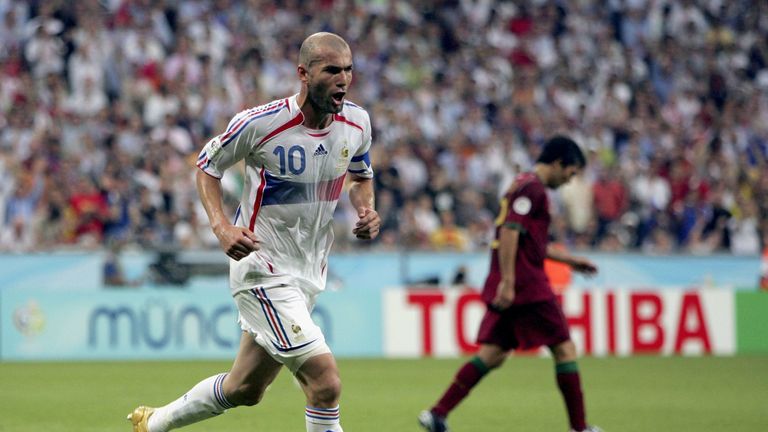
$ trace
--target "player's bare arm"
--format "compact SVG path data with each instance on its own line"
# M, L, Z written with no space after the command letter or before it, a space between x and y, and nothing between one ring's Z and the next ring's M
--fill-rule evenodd
M355 176L352 176L352 183L349 194L351 203L358 213L358 220L353 231L356 237L360 239L373 239L377 237L379 233L381 225L381 220L379 215L374 208L374 198L373 183L372 179Z
M498 286L496 295L492 303L493 306L501 310L505 309L512 305L515 295L515 263L519 239L519 231L506 227L501 227L499 234L498 257L502 276Z
M553 246L550 244L547 248L547 258L564 263L570 266L573 270L586 275L591 276L597 273L598 269L596 265L587 258L578 256L573 256L564 251Z
M200 170L196 174L196 183L199 196L207 214L212 230L218 239L221 247L225 251L226 255L238 261L259 249L259 242L254 233L246 228L232 225L225 214L222 207L222 189L220 180Z

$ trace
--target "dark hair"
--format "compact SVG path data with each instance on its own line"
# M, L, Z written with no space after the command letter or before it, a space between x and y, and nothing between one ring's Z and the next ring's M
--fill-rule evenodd
M551 138L546 142L537 160L537 163L551 164L559 160L564 167L571 166L576 166L582 169L586 164L586 160L584 154L581 149L575 141L565 136L559 135Z

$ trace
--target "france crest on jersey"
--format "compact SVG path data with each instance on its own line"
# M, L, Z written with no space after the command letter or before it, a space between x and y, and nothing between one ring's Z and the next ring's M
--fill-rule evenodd
M245 160L245 183L235 224L252 230L260 241L261 249L238 261L231 260L230 284L234 292L248 290L256 285L275 286L282 284L297 286L312 295L324 289L327 260L333 240L332 217L347 174L372 179L373 173L368 153L371 143L371 128L368 113L357 105L347 101L328 127L321 130L307 128L302 124L304 119L294 96L243 111L232 119L226 131L210 140L199 154L197 166L212 177L221 178L225 170L241 160Z

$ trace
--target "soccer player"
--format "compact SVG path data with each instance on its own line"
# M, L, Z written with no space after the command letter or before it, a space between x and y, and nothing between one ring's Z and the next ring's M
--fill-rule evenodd
M548 230L551 220L546 188L556 189L567 182L585 166L585 157L576 143L565 136L556 136L546 142L532 172L520 173L502 198L500 213L496 221L496 233L492 248L490 269L482 293L487 309L478 331L479 353L460 368L451 384L431 410L420 413L419 422L429 432L448 431L445 418L470 392L486 374L503 363L511 350L517 348L528 349L546 345L554 357L557 382L565 402L572 431L599 431L596 427L587 427L579 373L577 369L575 344L571 341L565 318L544 272L544 259L549 258L568 264L576 271L591 275L597 272L596 265L584 258L571 256L565 252L548 246Z
M325 287L328 257L333 238L332 218L347 172L351 180L349 196L359 218L352 231L359 239L373 239L379 234L381 219L375 210L369 149L371 144L371 126L367 111L344 99L352 80L353 63L350 47L341 37L330 33L317 33L308 37L301 45L297 70L302 89L298 94L241 112L233 118L226 130L205 145L198 158L197 187L213 231L230 260L230 288L239 313L239 323L243 331L238 353L229 372L215 375L201 381L178 399L160 408L139 406L128 417L135 432L163 432L207 419L236 406L257 404L284 364L295 375L306 396L305 422L307 432L341 432L339 404L341 384L335 360L320 329L309 316L316 297ZM244 192L232 223L223 212L221 178L225 170L241 160L245 161Z

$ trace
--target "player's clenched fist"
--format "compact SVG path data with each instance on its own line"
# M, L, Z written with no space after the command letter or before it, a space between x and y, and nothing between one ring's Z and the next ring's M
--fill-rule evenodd
M238 261L247 256L252 252L260 249L259 241L253 232L245 228L232 225L226 225L218 229L215 229L214 232L218 239L222 248L228 256Z
M381 220L378 214L375 210L368 208L364 208L359 211L358 214L359 219L356 224L353 233L358 239L375 239L379 233L381 225Z

